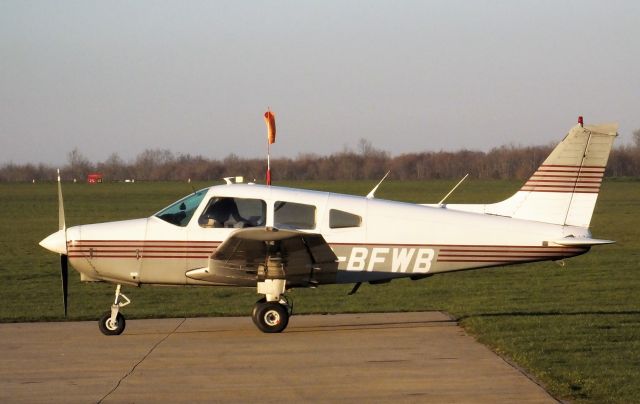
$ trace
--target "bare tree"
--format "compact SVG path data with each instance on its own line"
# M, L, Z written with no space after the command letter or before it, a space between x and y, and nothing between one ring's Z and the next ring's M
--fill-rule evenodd
M105 161L97 165L97 171L100 171L104 176L105 180L116 181L120 181L132 177L131 169L130 165L125 163L120 156L116 153L112 153Z
M81 153L77 147L70 151L67 156L68 164L66 171L73 179L82 180L86 177L89 172L93 170L93 168L89 160Z
M640 149L640 129L636 129L632 134L633 144L634 142L635 147Z
M550 145L529 147L509 145L495 148L487 152L468 150L453 152L437 151L425 151L399 155L392 158L388 153L373 147L370 141L362 138L356 151L345 147L342 151L326 156L311 154L302 154L295 158L279 158L272 161L274 180L379 180L387 170L392 170L392 178L403 180L457 179L469 172L473 178L491 179L526 179L533 173L554 147ZM93 164L75 147L68 155L68 165L64 168L63 177L66 181L73 178L83 180L87 173L94 170L102 172L107 180L115 180L133 177L137 180L217 180L225 176L242 175L251 180L263 181L266 167L265 160L261 158L245 158L232 154L220 161L186 154L175 155L169 150L148 149L139 154L132 162L125 162L114 152L104 162ZM606 176L640 177L640 129L633 132L634 145L627 144L615 147L612 151ZM45 165L17 164L9 162L0 166L0 181L27 181L54 180L54 168Z
M149 180L176 179L171 177L172 168L171 165L175 162L175 157L171 151L166 149L147 149L138 155L135 161L135 178L138 179Z

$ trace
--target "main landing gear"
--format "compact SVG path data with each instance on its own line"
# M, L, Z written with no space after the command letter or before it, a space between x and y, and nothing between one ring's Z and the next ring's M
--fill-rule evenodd
M278 333L283 331L287 326L292 309L288 302L283 296L279 301L268 301L264 298L259 300L254 306L252 314L253 323L263 332L268 333Z
M290 315L292 314L292 306L284 295L285 287L285 280L273 279L258 283L258 293L262 293L266 296L255 303L252 313L252 318L254 323L262 332L269 333L280 333L287 327Z
M121 293L121 286L119 283L116 288L114 303L111 307L110 311L105 312L99 321L99 330L105 335L119 335L124 331L126 324L124 316L118 311L123 307L130 303L130 299Z

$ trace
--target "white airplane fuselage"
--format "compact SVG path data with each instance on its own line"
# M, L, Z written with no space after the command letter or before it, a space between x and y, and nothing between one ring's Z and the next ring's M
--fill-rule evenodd
M334 283L349 283L382 280L386 278L417 277L437 273L525 262L562 259L585 253L590 247L557 245L552 241L571 236L579 238L591 237L586 228L550 224L481 214L454 211L442 208L331 193L283 188L274 186L235 184L210 187L185 227L169 223L155 216L147 218L70 227L67 232L69 262L88 280L101 280L128 284L223 285L191 278L186 274L191 270L206 267L217 247L238 228L209 228L201 226L198 220L210 199L225 197L260 200L266 203L266 227L278 227L274 220L274 206L277 200L315 206L315 227L303 231L322 235L339 260ZM359 227L330 228L329 213L332 208L362 217ZM256 286L254 282L242 286Z

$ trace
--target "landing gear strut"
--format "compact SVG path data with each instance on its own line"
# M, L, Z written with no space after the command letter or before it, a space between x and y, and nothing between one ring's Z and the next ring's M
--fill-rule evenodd
M258 283L258 293L264 293L265 297L256 302L252 314L253 323L263 332L268 333L280 333L287 327L290 316L292 312L292 307L284 295L285 287L285 281L276 279Z
M119 283L116 288L114 303L111 307L110 311L105 312L99 321L99 330L105 335L119 335L124 331L126 324L124 316L119 311L121 307L128 305L132 301L121 293L121 286Z

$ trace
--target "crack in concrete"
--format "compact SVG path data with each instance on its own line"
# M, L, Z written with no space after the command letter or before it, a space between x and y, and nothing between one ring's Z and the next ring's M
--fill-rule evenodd
M160 340L139 360L123 377L121 377L113 388L99 400L98 399L97 404L101 403L113 393L114 393L125 379L130 376L141 363L162 343L169 337L175 333L181 326L186 320L184 317L181 322L169 333Z

